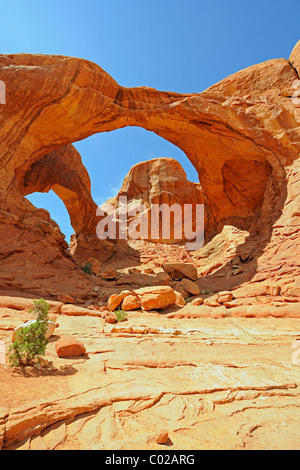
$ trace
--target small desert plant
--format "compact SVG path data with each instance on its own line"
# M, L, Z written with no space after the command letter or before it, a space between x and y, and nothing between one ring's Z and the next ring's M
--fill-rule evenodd
M33 301L34 305L29 311L36 313L36 321L28 326L19 329L16 333L15 339L9 349L9 361L12 366L28 365L32 363L34 359L40 360L41 356L45 354L46 347L48 343L46 336L48 321L48 314L50 307L50 305L42 299Z
M30 314L31 313L35 313L36 317L36 320L46 323L49 319L48 314L50 309L50 305L43 299L39 299L41 300L33 300L33 302L34 306L29 309Z
M124 310L120 309L118 309L113 312L116 314L118 322L121 322L127 320L127 314Z
M89 262L87 262L82 268L83 271L87 274L92 275L92 264Z

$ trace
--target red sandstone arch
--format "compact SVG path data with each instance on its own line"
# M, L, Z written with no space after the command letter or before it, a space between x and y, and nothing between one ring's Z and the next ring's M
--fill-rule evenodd
M292 100L294 79L299 79L299 64L300 44L298 42L289 60L276 59L247 68L227 78L199 94L182 94L159 91L145 87L133 88L121 87L98 66L85 60L65 57L22 54L0 56L0 79L6 84L6 104L0 108L0 204L3 223L1 227L2 239L10 222L18 231L30 214L36 214L36 210L23 196L22 185L30 171L37 169L40 161L52 152L60 155L60 148L98 132L108 131L127 126L139 126L156 133L181 148L196 168L206 201L206 229L212 232L227 223L248 229L252 225L252 230L261 238L255 242L264 246L272 239L272 244L287 242L293 231L286 228L297 226L297 196L293 196L299 183L294 162L299 157L300 145L299 133L300 111ZM87 213L81 226L88 230L90 221L94 216L92 202L84 201ZM5 260L11 257L12 248L7 247L1 251ZM293 267L293 255L288 255L289 265ZM274 222L280 218L283 225L274 226ZM77 174L74 181L80 184L80 178ZM267 238L263 233L268 226ZM56 188L60 193L62 185Z

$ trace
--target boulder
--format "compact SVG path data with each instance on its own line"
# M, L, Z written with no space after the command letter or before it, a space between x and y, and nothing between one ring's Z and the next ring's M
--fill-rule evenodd
M185 291L193 295L197 295L200 294L200 289L197 284L189 279L182 279L180 283L180 284Z
M160 272L153 276L152 275L153 279L150 285L169 285L170 277L167 273L163 272Z
M136 296L132 294L127 296L123 299L122 305L122 309L126 311L135 310L140 308L140 305Z
M223 304L231 301L234 300L234 297L232 293L227 291L223 291L218 293L216 299L219 304Z
M144 269L144 273L149 274L155 274L155 272L153 268L149 267Z
M115 313L113 312L108 313L105 317L105 321L110 324L118 322L118 319Z
M181 294L184 299L188 298L190 295L182 286L180 281L174 281L171 283L171 287L176 291Z
M108 310L107 311L107 306L100 306L99 309L100 312L107 312Z
M277 296L279 296L281 291L281 286L275 283L265 283L266 295Z
M199 306L203 304L204 303L204 299L202 298L197 298L193 299L190 303L192 305Z
M102 279L111 280L117 279L119 276L119 274L116 270L112 269L107 269L104 271L100 272L100 274L99 274Z
M68 295L62 295L57 297L57 300L66 304L72 304L76 303L75 299L72 296Z
M122 285L137 286L144 287L150 285L156 286L157 285L169 285L170 277L166 272L160 272L155 275L143 273L138 273L126 274L120 277L116 282L117 285Z
M21 329L29 326L36 323L37 320L31 320L29 321L24 323L18 326L14 329L13 334L12 341L15 341L16 337L16 333ZM56 323L50 320L47 323L47 328L45 337L47 339L51 337L56 327Z
M185 300L181 293L180 293L176 291L174 291L175 293L176 298L175 305L183 307L184 305L185 307Z
M160 309L164 309L176 303L176 295L174 290L169 286L158 286L156 287L146 287L138 289L134 291L138 298L142 309L147 311L152 310Z
M281 288L279 284L273 282L265 281L263 282L257 282L245 285L244 284L236 289L234 289L233 294L235 298L248 298L253 297L264 296L268 295L277 296L280 294Z
M108 307L107 307L110 312L113 312L116 308L120 306L123 300L126 296L131 294L131 292L129 291L124 291L124 292L119 294L115 294L111 295L108 301Z
M71 336L64 336L59 339L55 344L55 346L56 352L59 357L72 357L81 356L85 354L86 353L86 349L82 342L73 336L69 335Z
M186 278L191 280L193 281L197 279L197 270L195 266L191 263L166 263L162 265L163 270L168 274L169 274L172 279L182 279Z
M206 299L205 298L204 304L210 307L219 307L220 305L220 304L217 300L215 296L214 297L210 297Z
M157 436L156 436L155 440L157 444L166 444L168 442L169 438L168 431L164 430L161 430Z
M300 282L295 282L292 284L287 286L286 290L286 294L293 297L298 297L296 298L300 299Z

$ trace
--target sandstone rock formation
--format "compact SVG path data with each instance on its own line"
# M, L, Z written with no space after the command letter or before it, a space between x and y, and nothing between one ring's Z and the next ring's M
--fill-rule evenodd
M164 309L176 303L176 296L174 290L169 286L160 286L158 287L149 287L141 288L134 291L140 304L142 309L147 311L149 310Z
M187 216L184 210L185 205L190 205L191 215L191 230L196 224L196 206L204 203L204 195L200 185L187 180L186 173L178 162L171 158L157 158L152 160L142 162L133 166L125 178L121 188L116 197L109 200L103 206L108 213L115 212L119 222L123 211L125 210L128 227L133 226L134 231L145 240L163 243L176 243L186 240L184 226L184 215ZM161 207L164 203L169 208L174 208L166 213L166 220L170 219L170 224L159 221L159 214L152 208L156 205ZM180 216L177 221L173 214L179 211ZM134 236L129 230L130 239ZM141 229L141 224L145 225Z
M298 79L299 78L300 72L300 39L295 46L290 56L290 57L289 61L294 68L298 75Z
M162 450L163 441L172 449L299 449L299 383L300 379L299 314L299 197L300 106L295 98L300 72L300 45L298 41L289 60L275 59L240 71L199 94L180 94L149 89L121 87L98 66L85 60L66 57L18 54L0 56L0 79L6 83L6 105L0 105L0 295L0 403L0 449L65 449L118 450L149 449ZM205 201L205 247L189 254L182 246L156 245L150 242L97 239L95 231L98 222L87 173L71 143L95 133L129 126L141 126L158 134L182 149L198 171L200 186L186 182L180 168L173 163L177 176L165 165L165 175L172 174L175 191L165 194L159 181L149 175L139 188L133 185L135 170L139 172L143 164L132 170L125 189L134 199L141 194L144 201L173 201L182 186L191 187L191 197ZM57 326L47 345L45 369L28 368L22 373L8 369L3 362L3 351L9 347L14 329L32 318L30 299L39 296L50 299L51 319ZM52 188L66 204L75 233L69 249L59 228L46 211L34 207L24 196L33 191L47 191ZM110 323L116 316L109 311L124 303L128 312L127 322ZM84 273L80 267L90 259L102 270L98 277ZM192 268L194 283L183 281L177 264L182 269ZM171 264L175 281L161 267ZM139 263L143 265L144 271L125 271ZM186 305L182 294L197 296ZM63 345L79 348L65 351Z
M293 98L295 80L299 80L299 42L289 59L275 59L247 68L225 79L199 94L183 94L157 91L147 87L127 88L120 86L98 66L85 60L65 57L22 54L0 56L1 79L6 83L6 104L1 106L0 176L2 291L25 291L32 295L38 293L48 297L66 294L83 297L91 293L91 279L84 274L74 262L94 257L100 261L103 244L93 233L94 205L89 192L89 182L79 157L68 144L97 133L127 126L140 126L156 133L181 148L197 170L205 203L205 221L206 243L212 243L210 255L214 250L214 240L228 226L236 227L236 234L227 242L233 252L210 268L209 275L217 270L226 276L224 282L218 281L222 290L228 290L226 277L230 261L234 257L240 260L244 267L231 282L230 289L250 280L260 281L269 277L280 284L283 293L295 292L294 282L299 272L297 257L299 250L299 130L300 108ZM45 190L52 186L65 202L77 231L72 252L78 255L71 258L59 229L50 219L46 211L36 209L22 196L35 188ZM61 159L63 155L69 155L56 168L64 170L64 176L49 172L48 164ZM106 240L109 247L106 261L119 253L116 241ZM205 248L193 258L201 264ZM239 230L248 234L239 245ZM124 244L125 258L128 263L128 245ZM227 244L226 238L221 234L221 242ZM71 183L66 175L72 175Z
M47 154L42 158L32 163L27 172L19 183L20 192L25 196L35 192L47 192L51 189L55 192L65 205L69 214L72 227L76 233L93 230L97 222L96 214L97 206L93 200L91 194L91 185L88 173L81 160L81 156L71 144L58 148Z
M135 310L141 308L146 311L153 310L165 309L179 301L173 288L169 286L160 285L155 287L151 286L141 288L131 291L127 290L122 292L119 294L113 294L108 301L108 311L112 312L115 310L122 304L122 309L126 310Z
M32 164L27 172L18 183L20 192L25 196L34 192L48 192L51 188L64 203L69 214L71 224L75 232L72 236L70 248L70 252L72 256L80 265L90 261L91 255L97 256L96 262L105 261L117 252L124 251L129 255L131 250L127 247L125 243L114 241L107 242L99 241L95 233L95 229L101 218L96 215L97 207L91 196L91 185L88 173L81 160L81 156L71 144L58 148L47 154L42 158ZM54 221L50 222L56 226Z

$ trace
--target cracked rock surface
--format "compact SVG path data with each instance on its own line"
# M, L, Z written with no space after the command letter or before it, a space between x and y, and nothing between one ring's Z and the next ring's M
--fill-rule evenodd
M54 314L58 325L47 347L46 356L48 366L40 370L31 367L18 371L9 369L7 365L0 365L1 398L0 403L0 437L3 449L192 449L297 449L300 445L299 431L300 405L299 395L300 367L297 363L297 350L292 347L299 336L300 320L287 318L185 318L178 320L157 312L131 311L127 321L111 325L94 316L71 316ZM59 359L55 352L55 343L61 337L71 334L86 346L86 356ZM9 346L13 325L28 315L26 311L2 308L0 312L0 332L5 344ZM168 442L159 445L155 440L162 428L168 433Z

